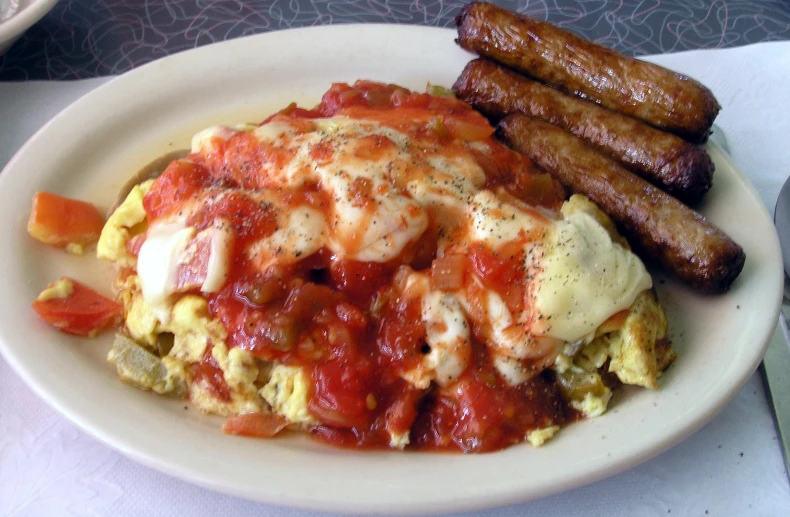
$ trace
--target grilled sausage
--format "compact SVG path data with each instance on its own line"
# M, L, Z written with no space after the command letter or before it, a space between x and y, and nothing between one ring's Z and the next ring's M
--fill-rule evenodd
M474 2L465 6L455 20L458 31L457 43L463 48L494 60L569 92L599 103L609 108L641 119L651 125L677 134L694 142L705 142L720 107L712 93L698 82L654 64L627 57L548 23L517 14L488 3Z
M658 130L635 119L577 98L527 78L485 59L477 59L469 62L452 88L457 96L496 121L510 113L519 112L560 127L580 138L679 199L689 204L699 201L711 186L714 167L710 158L704 150L674 135Z
M702 216L585 144L582 140L553 125L516 113L507 117L500 122L497 129L499 136L512 147L526 155L573 191L587 196L618 223L637 250L656 260L682 280L702 292L719 293L727 290L743 268L745 257L743 250L721 231L705 220Z

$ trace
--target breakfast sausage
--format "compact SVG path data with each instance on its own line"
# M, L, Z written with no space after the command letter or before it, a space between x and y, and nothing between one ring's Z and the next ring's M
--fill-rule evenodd
M606 107L643 120L651 125L677 134L693 142L705 142L720 107L712 93L697 81L659 66L622 55L613 50L580 37L546 22L533 19L487 3L474 2L465 6L455 20L458 31L457 43L463 48L499 62L571 93L601 104Z
M714 167L711 159L704 150L674 135L658 130L635 119L575 97L522 76L486 59L477 59L469 62L453 86L455 94L490 118L498 120L510 113L518 112L549 122L583 139L603 153L614 159L679 199L689 204L699 201L711 186Z
M682 280L702 292L717 293L727 291L742 269L745 259L744 251L724 233L685 205L596 151L582 140L553 125L519 114L507 116L497 127L498 135L512 147L529 157L573 191L587 196L618 223L635 247L648 257L656 260Z

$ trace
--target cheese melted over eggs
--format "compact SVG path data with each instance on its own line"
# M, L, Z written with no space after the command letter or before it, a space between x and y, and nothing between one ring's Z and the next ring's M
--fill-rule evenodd
M523 263L521 282L525 283L523 310L514 314L503 299L508 294L491 288L470 270L466 276L466 285L450 293L432 289L427 275L414 272L410 296L420 296L429 352L418 369L401 374L418 388L434 382L448 386L462 373L469 361L473 327L478 329L499 372L510 384L518 384L553 362L564 343L582 340L613 314L630 307L637 295L653 284L640 259L612 239L606 230L590 215L578 212L564 217L525 205L502 190L485 189L486 175L463 141L440 146L375 121L341 117L307 120L276 118L260 127L210 128L194 136L192 152L202 160L215 163L233 150L232 143L240 139L274 158L258 162L259 170L228 170L229 178L244 187L235 193L274 208L275 230L237 249L233 227L220 221L201 231L186 225L187 215L226 196L221 188L200 192L196 199L179 207L178 215L151 221L136 264L145 300L165 322L176 293L197 288L205 293L219 292L230 272L233 253L242 253L262 271L274 265L297 262L325 248L341 259L365 262L395 261L433 225L439 225L438 253L467 253L474 246L483 246L496 254L506 247L519 247ZM326 206L283 202L283 193L316 188L327 200ZM186 269L191 282L182 279Z

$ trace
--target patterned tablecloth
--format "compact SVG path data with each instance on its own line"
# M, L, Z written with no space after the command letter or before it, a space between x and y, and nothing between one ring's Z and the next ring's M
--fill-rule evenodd
M262 32L305 26L365 22L417 24L448 27L464 2L456 0L267 0L259 1L223 0L61 0L51 12L28 32L0 61L0 80L46 79L51 80L76 79L118 74L165 55L214 42ZM693 49L729 47L764 41L790 39L790 0L493 0L498 4L553 22L628 54L642 55Z

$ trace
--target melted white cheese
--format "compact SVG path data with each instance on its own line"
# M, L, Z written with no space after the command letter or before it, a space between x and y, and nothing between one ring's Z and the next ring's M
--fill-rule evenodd
M259 141L273 142L278 140L285 135L292 132L293 126L285 122L279 121L271 121L268 123L260 126L254 129L253 134L257 137Z
M406 281L402 296L408 299L420 298L421 307L421 318L426 328L426 342L430 348L429 353L425 355L417 368L402 373L403 378L419 389L427 389L433 380L441 386L450 385L461 375L468 365L471 355L471 331L464 308L458 297L453 294L431 290L428 277L420 273L411 273Z
M191 152L196 153L207 154L216 150L216 141L226 141L234 135L236 131L229 127L223 126L212 126L201 131L195 134L191 141Z
M434 373L436 382L441 386L449 385L459 377L468 364L471 353L470 330L465 313L459 300L454 295L433 291L424 295L421 302L422 312L422 317L426 327L426 341L431 349L424 359L425 367Z
M520 360L504 355L493 355L492 362L499 373L508 384L512 386L516 386L525 382L531 377L532 372L525 367Z
M260 269L264 270L276 263L293 263L309 256L321 249L327 243L327 235L326 222L323 214L308 206L299 206L289 212L280 210L278 229L268 237L260 240L251 246L248 252L248 256L253 257Z
M251 131L262 145L275 146L282 155L290 157L285 163L265 163L257 174L264 180L264 190L297 189L307 184L319 185L330 197L331 205L326 211L323 224L311 221L305 228L295 228L286 217L278 217L281 231L253 245L250 254L288 259L290 251L300 256L326 245L337 255L346 259L371 262L385 262L396 258L408 244L416 241L427 229L429 218L425 206L439 208L433 212L441 215L450 204L462 212L471 197L485 182L485 174L472 155L443 156L441 148L373 121L334 117L295 122L278 118L256 128L215 126L193 136L192 150L207 155L215 151L217 143L231 138L236 130ZM362 181L369 187L369 195L361 203L354 181ZM381 138L382 145L371 144L370 138ZM406 185L401 183L406 175L412 178ZM258 262L263 266L279 258Z
M309 182L320 185L331 196L332 204L326 216L326 244L335 254L352 260L385 262L397 257L410 242L417 240L427 227L429 219L422 202L429 196L442 196L441 204L455 201L460 198L465 201L485 182L485 175L472 157L441 157L431 153L436 149L430 149L426 159L424 143L417 142L405 134L372 121L363 121L341 117L313 120L314 130L305 132L283 120L275 120L256 129L254 133L261 143L275 145L288 151L292 158L282 166L264 171L268 188L298 188ZM371 146L361 140L370 136L383 137L389 142L373 159L360 152L360 146ZM396 184L403 173L410 167L420 168L425 188L421 188L418 181L400 188ZM354 181L362 179L370 186L369 203L361 203L354 191ZM318 160L310 153L320 146L330 156L324 160Z
M239 124L231 127L227 126L212 126L200 131L193 136L191 142L191 152L206 155L217 150L217 144L226 141L239 132L248 132L256 130L256 126L249 124Z
M322 180L332 192L334 196L334 209L327 222L332 234L329 244L333 252L357 261L382 262L390 260L398 255L408 243L417 239L427 229L428 221L426 213L419 204L405 195L399 194L395 188L382 177L374 173L385 168L384 164L373 165L369 164L359 168L354 167L353 160L345 170L323 175ZM373 193L368 204L361 206L355 206L358 202L352 192L352 186L357 178L371 181Z
M407 188L412 197L430 213L435 223L448 235L453 232L463 219L463 215L476 192L486 183L485 174L478 164L468 156L449 160L442 157L430 157L427 162L434 168L431 172L409 181ZM440 249L444 243L440 242Z
M474 195L485 183L486 179L484 170L468 155L454 157L434 156L428 158L427 162L432 169L431 174L425 175L410 182L408 187L413 196L425 204L434 204L460 206L465 209Z
M631 306L638 294L651 287L652 281L643 264L633 253L612 241L605 228L586 212L576 212L560 220L534 209L506 200L506 196L489 191L481 191L475 194L466 211L467 244L473 246L484 245L495 253L505 245L516 243L523 252L523 273L526 284L525 312L512 314L499 293L486 288L477 279L476 300L478 324L497 370L511 385L525 382L532 369L523 367L528 363L538 367L552 362L565 342L578 340L590 334L610 316ZM463 299L470 314L469 300Z
M218 292L224 284L229 274L233 244L233 231L227 223L220 219L213 226L198 233L194 227L187 226L182 222L172 222L154 225L149 228L146 238L140 249L137 262L137 272L144 301L159 321L165 323L169 322L173 301L172 296L178 289L179 269L185 264L189 264L198 253L204 253L207 248L210 255L206 258L205 276L200 287L202 292ZM202 249L200 243L207 243ZM198 262L202 261L203 257L198 257Z
M150 307L157 318L163 322L169 321L172 304L170 297L174 290L175 286L179 260L196 233L195 228L185 226L181 223L160 224L149 228L146 239L139 252L137 263L137 271L145 303Z
M301 134L288 133L288 138L282 138L287 132L280 121L275 131L263 130L267 125L261 126L255 133L262 142L282 141L295 156L286 166L270 175L273 183L291 188L298 187L309 181L317 183L331 195L333 202L326 221L328 239L327 244L334 253L352 260L382 262L391 260L400 254L406 244L417 239L427 227L427 217L421 206L394 186L390 172L391 164L412 159L406 148L410 138L403 134L375 123L337 117L313 120L316 131ZM356 157L361 138L373 135L384 136L395 145L374 161ZM371 188L370 203L360 206L353 192L354 181L360 179L367 181ZM331 152L331 159L317 161L310 153L317 146L321 146Z
M499 294L488 290L482 302L484 322L488 329L487 343L499 371L509 382L518 383L526 374L521 362L555 357L563 341L574 341L589 334L611 315L630 306L638 294L653 285L640 259L610 239L604 228L588 214L574 213L564 220L509 200L505 195L482 189L486 176L472 155L449 156L421 141L372 121L335 117L296 124L278 118L251 131L262 144L277 146L291 158L285 163L267 164L261 174L266 192L298 188L308 183L318 185L332 199L324 214L310 207L277 207L278 231L252 245L246 253L263 257L258 263L262 269L276 262L301 260L325 246L344 259L383 263L396 258L427 229L429 215L446 230L465 224L467 245L483 244L495 252L508 243L518 242L524 253L528 311L512 315ZM431 380L447 383L465 367L469 330L454 323L460 317L465 326L470 303L459 293L432 293L423 280L415 281L422 288L423 316L431 349L422 366L420 385ZM195 135L193 149L211 153L214 143L233 135L229 128L214 128ZM370 136L383 142L372 155L370 150ZM169 244L160 238L158 256L166 254ZM367 194L360 199L358 184L365 184Z
M506 243L518 240L528 233L543 228L544 224L517 207L500 199L495 193L489 190L485 190L477 193L468 207L468 216L470 220L472 240L485 243L491 250L496 250Z
M500 295L494 291L483 288L481 281L474 279L478 286L480 299L475 303L480 307L482 320L477 322L481 326L478 331L486 345L493 364L503 378L511 385L521 384L530 378L536 369L526 367L525 363L539 362L550 363L561 349L562 342L553 338L532 333L527 322L516 320ZM459 298L467 311L471 310L470 301L465 294Z
M606 230L591 216L581 211L569 216L567 220L556 222L554 231L541 263L542 267L534 300L534 307L543 317L533 327L534 331L566 341L575 341L592 332L610 316L631 306L638 294L652 287L652 280L641 261L635 254L612 241Z
M507 243L518 242L523 246L525 273L531 280L527 290L531 295L528 305L532 313L520 315L516 322L496 293L489 293L487 304L488 317L495 332L494 342L511 357L522 358L527 351L535 348L534 336L542 336L567 341L575 341L591 333L610 316L631 306L637 295L652 286L652 281L640 258L613 241L603 226L586 212L575 212L563 220L554 220L542 214L506 202L491 191L480 191L468 208L467 219L469 238L473 243L482 242L490 249L497 250ZM532 320L530 327L507 335L505 331L517 323L525 324Z

